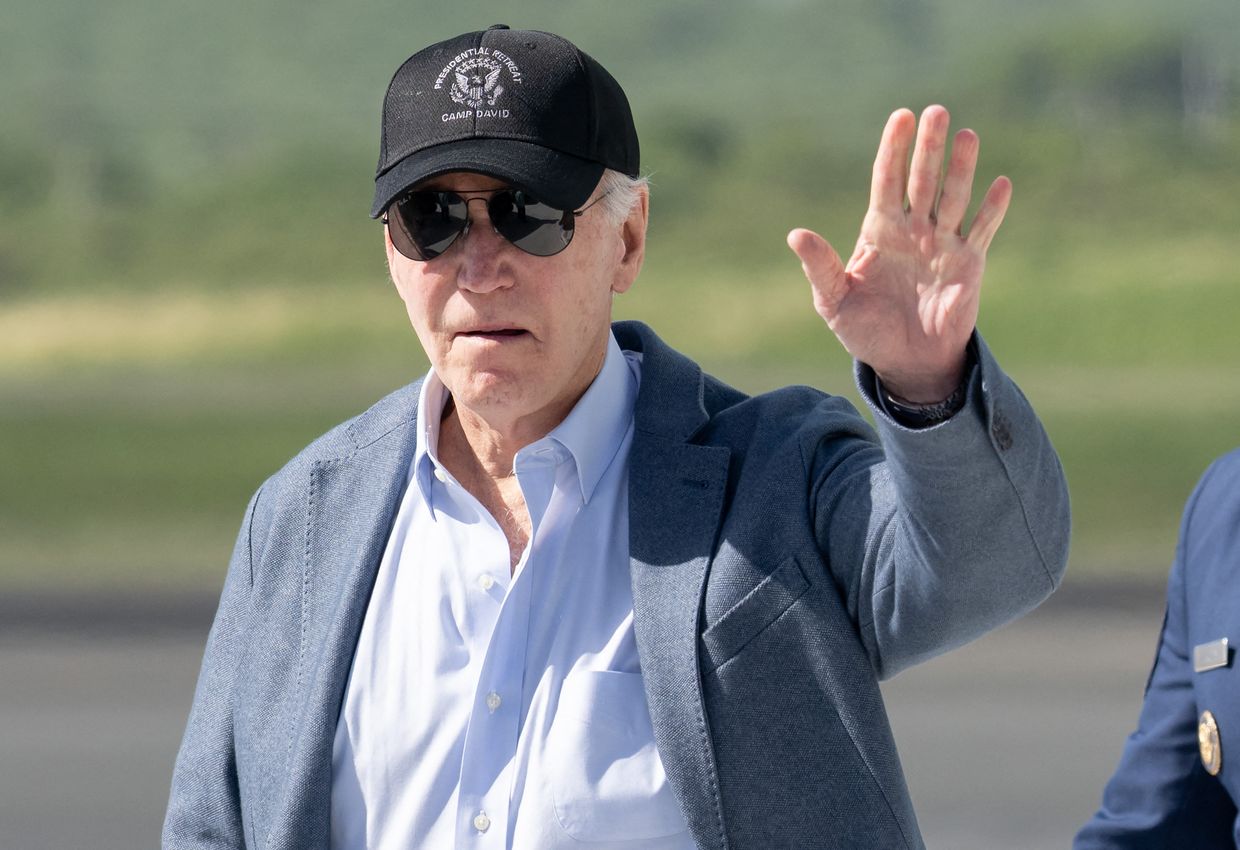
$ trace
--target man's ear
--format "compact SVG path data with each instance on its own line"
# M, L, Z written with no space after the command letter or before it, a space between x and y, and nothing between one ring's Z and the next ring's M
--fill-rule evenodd
M649 188L643 185L639 189L639 197L628 217L621 226L620 234L623 251L613 279L612 292L617 293L624 293L630 288L636 279L644 261L649 205Z
M383 228L386 260L389 278L400 296L404 301L404 294L396 277L395 270L401 257L394 245L390 237L389 226L385 223Z
M388 225L385 223L383 227L384 240L385 244L385 250L389 271L390 272L393 264L395 249L389 233Z

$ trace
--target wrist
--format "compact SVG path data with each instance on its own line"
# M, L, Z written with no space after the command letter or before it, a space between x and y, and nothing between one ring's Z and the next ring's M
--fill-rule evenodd
M977 356L972 340L966 347L958 367L946 378L941 375L932 380L895 382L875 372L875 391L882 409L900 424L913 428L929 427L950 419L963 408L967 399L969 382L977 364Z
M899 401L912 406L931 405L942 403L957 390L964 380L972 362L971 346L967 340L955 355L943 360L928 357L918 358L912 365L916 368L874 368L874 372L886 390Z
M957 390L963 381L966 373L966 358L962 357L961 362L956 368L946 373L932 376L912 376L905 374L875 373L885 389L896 399L913 406L938 404L944 401Z

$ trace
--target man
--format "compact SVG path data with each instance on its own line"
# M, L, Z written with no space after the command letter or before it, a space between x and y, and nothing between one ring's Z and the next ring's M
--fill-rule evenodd
M878 679L968 640L1036 605L1060 581L1066 556L1069 508L1059 463L1034 414L973 331L985 254L1009 204L1010 182L998 178L963 231L978 147L972 131L957 133L940 191L949 115L942 107L893 114L882 136L862 238L847 266L819 235L796 229L788 237L810 280L818 312L858 361L858 382L878 417L882 442L846 401L800 387L751 398L704 374L640 323L609 324L612 297L631 288L644 258L648 202L629 105L618 83L595 61L558 36L495 27L425 48L398 69L386 94L373 216L384 218L389 271L432 366L430 374L311 444L255 494L239 535L175 774L164 838L166 847L365 848L908 848L922 845L877 686Z
M1240 787L1234 760L1239 753L1240 705L1234 650L1228 643L1237 625L1235 598L1237 554L1240 549L1240 450L1216 460L1200 481L1185 508L1175 559L1169 576L1166 611L1158 650L1148 682L1137 730L1129 737L1114 776L1105 788L1100 809L1076 837L1076 850L1138 850L1160 848L1235 848L1240 845L1240 821L1236 821Z

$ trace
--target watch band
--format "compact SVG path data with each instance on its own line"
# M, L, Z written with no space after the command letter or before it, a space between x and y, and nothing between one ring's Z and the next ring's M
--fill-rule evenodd
M913 428L922 428L941 423L949 419L962 409L967 395L967 377L949 396L941 401L927 404L912 402L894 395L879 384L881 398L889 414L900 424Z

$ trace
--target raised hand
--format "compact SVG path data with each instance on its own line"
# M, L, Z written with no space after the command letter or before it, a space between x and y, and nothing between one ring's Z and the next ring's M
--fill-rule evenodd
M870 203L853 253L846 266L826 239L809 230L797 228L788 235L788 244L798 256L812 287L815 308L852 356L872 367L890 392L911 402L931 403L943 400L960 384L966 359L966 344L975 326L986 252L1005 215L1011 196L1011 182L1004 176L993 181L968 231L962 225L969 204L979 145L977 134L967 128L955 134L946 175L941 177L950 117L945 107L934 105L924 111L919 125L911 110L894 111L886 124L873 169ZM916 140L910 167L908 161L915 134Z

